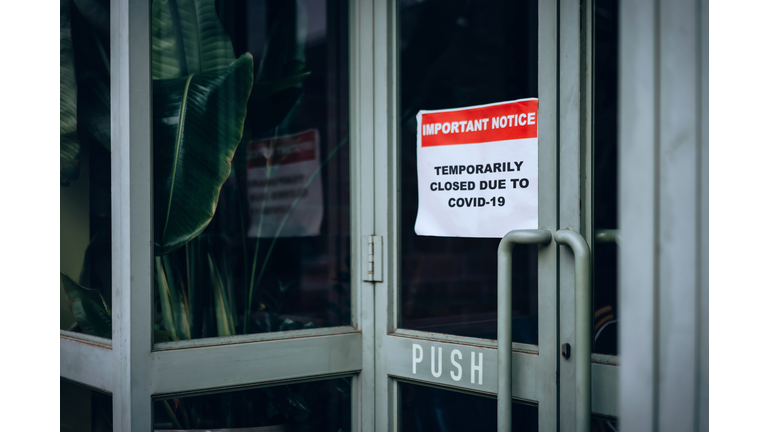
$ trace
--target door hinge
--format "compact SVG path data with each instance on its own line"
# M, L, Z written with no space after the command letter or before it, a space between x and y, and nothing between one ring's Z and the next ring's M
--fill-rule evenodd
M362 271L363 277L363 281L379 282L383 282L382 273L382 268L383 246L382 236L363 236L363 266Z

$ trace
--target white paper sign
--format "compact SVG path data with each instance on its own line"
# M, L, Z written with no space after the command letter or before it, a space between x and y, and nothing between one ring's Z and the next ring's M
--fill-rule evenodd
M319 133L315 128L296 134L250 142L248 146L248 158L247 181L250 221L248 236L253 237L290 237L313 236L319 234L323 216L323 197L321 176L315 174L320 166Z
M415 226L415 234L429 236L501 238L512 229L538 229L538 147L537 128L538 100L534 98L486 105L455 109L431 111L420 111L417 115L418 128L417 149L419 206Z

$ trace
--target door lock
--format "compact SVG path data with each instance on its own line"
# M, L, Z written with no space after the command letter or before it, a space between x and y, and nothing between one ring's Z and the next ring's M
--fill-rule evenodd
M565 343L561 345L561 355L564 357L562 358L568 359L570 358L570 354L571 348L569 343Z

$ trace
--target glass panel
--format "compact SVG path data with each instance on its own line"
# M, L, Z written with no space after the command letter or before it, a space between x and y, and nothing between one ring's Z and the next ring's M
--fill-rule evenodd
M350 324L350 267L348 39L347 1L335 0L218 2L212 0L194 3L156 0L153 4L154 153L155 271L155 342L345 325Z
M591 426L592 432L619 432L619 424L618 419L594 415L592 417L592 424Z
M617 245L616 240L618 191L617 158L618 120L617 116L618 68L618 17L616 0L598 0L596 4L595 25L595 86L594 173L594 226L596 234L594 250L594 304L595 312L593 353L617 355L617 280Z
M65 432L111 432L113 428L112 398L110 394L103 393L61 378L60 383L60 431Z
M107 338L111 338L111 239L110 222L111 218L110 105L109 39L110 35L109 7L98 4L87 4L92 8L82 12L73 1L61 0L60 5L60 271L60 328Z
M400 243L402 262L401 285L401 327L411 329L495 339L497 307L496 282L498 238L457 238L418 236L414 230L418 204L416 145L417 129L416 115L419 110L456 108L537 96L537 2L533 0L506 1L500 0L484 0L472 2L425 0L400 0L400 45L401 181L402 235ZM513 305L515 341L537 344L537 246L515 247Z
M412 432L493 431L497 431L497 401L493 398L462 393L432 387L400 382L402 432ZM512 403L512 412L515 431L538 431L538 410L536 406Z
M241 430L245 432L322 431L335 432L351 430L351 378L341 378L325 381L318 381L205 395L154 401L154 412L155 430L204 429L234 428L229 430Z

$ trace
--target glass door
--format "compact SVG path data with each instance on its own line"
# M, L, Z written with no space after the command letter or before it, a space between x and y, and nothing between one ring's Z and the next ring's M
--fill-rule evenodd
M334 432L364 429L362 407L367 399L363 361L363 334L367 334L365 302L371 299L360 271L361 235L372 232L372 212L365 213L365 197L372 195L372 167L361 162L373 145L361 139L359 109L363 102L360 67L361 42L355 2L331 0L225 2L131 1L115 0L97 12L71 0L61 4L74 8L73 41L65 40L67 15L62 15L62 41L92 54L80 66L92 66L107 75L81 74L73 98L81 102L71 136L82 135L81 145L94 144L89 161L108 178L105 223L90 221L91 237L105 229L106 253L80 240L71 250L92 250L92 277L61 277L74 321L61 329L62 394L78 396L68 409L76 418L62 417L62 428L78 429L91 422L101 430L318 430ZM77 181L62 162L62 184ZM111 279L96 278L105 258ZM88 227L88 200L80 222ZM111 399L70 382L110 394ZM94 91L102 99L85 99ZM75 273L62 263L62 272Z
M375 348L376 430L508 430L575 431L616 429L617 352L592 353L594 313L593 305L592 258L594 223L592 184L592 71L594 5L567 5L549 1L481 2L373 1L371 5L374 45L375 236L382 236L381 280L375 287ZM522 99L537 99L537 151L531 172L517 166L520 177L529 173L538 178L537 226L524 226L525 230L489 238L455 235L418 235L417 223L423 191L419 186L419 151L429 130L422 127L420 112L483 106ZM500 195L512 200L509 189ZM464 163L474 165L471 154Z

